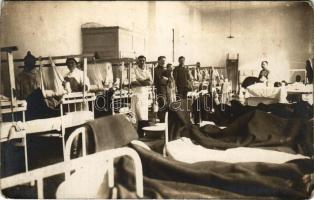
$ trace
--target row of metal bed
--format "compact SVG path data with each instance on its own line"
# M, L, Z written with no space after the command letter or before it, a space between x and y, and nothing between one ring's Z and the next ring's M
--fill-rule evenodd
M134 163L135 177L136 182L135 189L138 198L142 198L144 194L143 176L142 165L148 163L142 163L141 159L137 151L129 147L124 147L107 150L87 155L86 138L87 130L83 127L75 130L67 140L65 146L65 162L59 163L33 170L1 179L2 190L19 185L29 183L33 184L36 180L37 194L39 198L44 198L43 189L43 179L59 174L65 174L65 181L59 185L56 196L60 198L97 198L97 192L94 187L99 186L102 181L107 176L108 180L108 184L111 189L115 188L114 179L114 160L119 157L124 156L131 157ZM258 162L269 163L275 163L279 166L290 161L303 159L310 160L309 156L287 153L259 148L245 147L232 148L225 151L216 149L205 148L194 142L190 138L182 137L169 142L169 124L168 113L166 113L166 126L164 138L163 153L163 157L167 160L175 160L184 163L195 163L211 161L227 163L234 163L235 166L239 163L254 163ZM71 160L71 147L74 140L80 134L82 138L82 157ZM149 152L152 151L144 142L131 140L132 145L143 147ZM90 181L90 187L86 187L88 184L84 181ZM82 181L86 183L78 184ZM80 184L84 188L79 188ZM272 176L270 173L268 176Z
M114 159L123 156L129 156L134 162L135 176L136 182L135 187L138 198L144 197L143 173L141 160L138 154L134 149L127 147L123 147L87 155L86 138L86 129L81 127L76 129L71 133L69 138L65 141L65 129L69 127L76 127L94 119L94 102L96 98L95 93L82 92L82 93L67 94L62 97L61 103L59 108L61 116L52 118L27 121L23 118L22 124L17 124L13 122L2 123L1 128L1 142L18 138L23 138L26 159L25 160L26 172L3 178L1 178L1 186L2 190L16 186L29 183L32 185L36 184L38 198L44 198L43 185L43 179L58 174L65 174L65 181L69 180L71 176L73 176L80 171L90 172L97 171L97 176L104 177L108 172L108 183L110 188L114 188ZM64 162L59 163L33 170L28 170L27 157L27 142L26 138L28 134L37 134L43 132L53 131L52 130L60 131L63 145ZM166 120L163 152L163 156L170 159L180 160L180 157L175 158L175 154L172 147L174 143L169 144L168 113L166 113ZM82 157L71 160L71 147L74 140L79 134L82 139ZM62 190L68 192L72 189L64 183L62 189L58 190L58 197L79 197L83 198L83 196L70 196L74 193L63 193L59 191ZM18 110L13 110L15 112L24 112L27 105L19 102L12 105L21 105ZM13 104L8 100L0 105L7 106ZM150 149L140 141L134 142L141 145L147 149ZM93 194L85 194L85 197L94 198L96 196L87 196ZM85 59L84 64L86 70L87 61ZM86 106L86 103L91 103L91 106ZM12 109L10 108L7 113L11 113ZM11 131L13 126L16 131ZM295 158L305 158L301 156ZM129 97L129 91L126 96ZM194 98L192 94L189 97ZM263 155L268 154L265 151ZM119 94L115 97L119 98ZM19 126L19 128L14 127Z

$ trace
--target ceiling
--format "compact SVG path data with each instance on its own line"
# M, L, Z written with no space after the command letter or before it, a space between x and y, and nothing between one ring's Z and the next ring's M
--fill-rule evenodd
M222 11L229 10L230 5L232 9L256 9L269 8L284 7L282 6L288 7L296 5L305 4L308 2L298 1L299 2L293 1L187 1L185 2L189 7L197 9L202 12Z

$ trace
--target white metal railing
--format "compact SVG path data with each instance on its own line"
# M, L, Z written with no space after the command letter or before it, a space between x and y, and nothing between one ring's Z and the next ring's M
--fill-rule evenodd
M164 142L165 142L163 150L163 156L165 157L167 156L167 152L166 150L169 140L169 131L168 133L169 125L168 118L169 112L166 112L165 115L165 131Z
M98 165L102 165L107 166L108 170L108 183L109 187L114 188L114 159L120 157L125 156L129 156L133 160L135 172L136 186L136 192L139 198L143 197L143 176L141 160L139 156L136 151L128 147L123 147L115 149L100 152L86 156L86 144L85 135L86 133L85 128L77 128L71 135L68 140L66 144L65 153L66 157L64 162L55 164L37 169L15 175L0 179L2 190L12 187L28 183L33 183L35 180L37 183L37 194L40 199L44 198L43 189L43 179L55 175L65 173L65 181L70 177L70 172L74 170L79 170L83 168L87 168L90 166ZM77 136L82 133L83 157L77 158L70 161L70 152L72 144L76 136ZM104 170L103 175L105 175L107 171Z
M38 198L42 199L44 198L43 191L43 180L44 178L74 170L78 170L86 166L91 165L106 165L110 163L113 165L113 159L123 156L128 156L132 159L134 163L136 182L136 192L139 197L143 197L143 181L142 166L140 158L134 149L126 147L110 150L101 152L64 162L55 164L37 169L26 172L1 179L1 189L3 190L12 187L36 181ZM114 181L113 176L114 178L114 170L108 170L109 176L109 186L113 187ZM106 173L104 170L104 175Z

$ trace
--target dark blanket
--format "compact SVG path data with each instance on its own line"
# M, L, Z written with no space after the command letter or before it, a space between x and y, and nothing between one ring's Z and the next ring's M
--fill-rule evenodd
M182 100L179 102L175 102L171 104L170 103L168 118L168 122L169 139L172 140L178 138L182 136L181 133L184 132L189 131L192 124L190 118L188 106L188 101L186 100Z
M47 101L44 97L42 92L39 88L35 90L26 98L27 106L27 108L25 112L25 117L26 121L38 119L48 118L60 116L60 111L56 109L50 107L48 102ZM3 120L4 122L11 121L11 113L9 116L8 114L3 116ZM15 115L15 121L22 121L22 115Z
M197 99L193 102L193 111L192 109L193 114L194 122L198 123L200 116L202 120L215 122L215 124L225 126L229 124L240 116L248 112L256 110L260 110L266 112L270 112L275 115L280 117L289 119L294 118L310 119L313 118L313 105L311 105L307 102L303 101L291 104L287 104L277 103L267 105L262 103L256 106L246 106L242 105L239 101L234 100L230 101L231 105L221 105L223 104L218 105L211 101L211 97L208 95L206 95ZM211 112L212 107L214 108L215 112ZM197 105L199 108L201 109L197 109Z
M67 82L69 82L72 92L82 92L83 90L83 85L78 82L75 78L71 77L66 77L63 79Z
M95 144L95 151L97 152L121 147L126 145L133 140L138 139L138 135L135 129L132 125L126 118L124 115L114 115L112 116L102 117L89 122L86 125L89 135L93 135L94 140Z
M134 145L134 149L138 152L142 161L144 178L144 194L146 198L208 198L223 199L227 198L232 199L255 199L259 198L263 199L267 198L280 199L304 199L309 197L307 190L302 178L305 174L309 174L313 172L313 161L304 159L291 161L283 164L274 164L253 162L247 163L237 163L233 164L221 162L208 161L191 164L184 163L165 158L154 152L146 150L138 146ZM119 194L118 198L136 198L135 192L135 184L133 168L133 163L127 158L123 158L118 162L117 170L116 183L118 184Z
M313 105L310 105L308 102L304 101L300 101L296 103L290 104L275 103L267 105L262 103L261 103L257 106L245 106L240 103L240 102L233 100L232 102L231 100L231 105L230 109L232 113L233 118L236 118L247 112L255 110L260 110L266 112L270 112L275 115L284 118L290 119L294 118L309 119L313 118Z
M247 88L249 86L259 82L259 79L256 77L249 76L251 77L246 77L243 81L241 85L243 88Z
M55 117L60 116L60 111L57 109L53 109L57 107L54 107L52 108L44 97L42 92L39 88L35 90L27 97L26 102L27 100L27 109L25 114L26 118L27 121L31 120L47 118Z
M207 125L201 128L196 125L192 125L190 121L186 119L189 114L185 112L169 111L169 141L182 137L187 137L192 139L204 147L211 148L225 149L243 146L252 147L265 147L279 150L283 147L289 147L289 154L291 151L300 153L309 156L313 155L313 127L312 129L313 122L308 120L300 119L285 119L272 114L257 110L246 113L235 120L225 129L219 129L218 127L211 125Z

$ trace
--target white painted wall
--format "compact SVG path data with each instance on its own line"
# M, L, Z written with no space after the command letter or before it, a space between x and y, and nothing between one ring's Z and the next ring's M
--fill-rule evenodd
M94 22L102 24L105 26L122 26L131 29L141 27L145 30L147 23L147 2L132 2L128 3L122 2L59 2L36 2L6 2L2 12L1 18L2 22L1 31L3 35L1 46L12 45L17 45L20 50L16 55L21 58L26 54L27 50L30 50L37 56L78 54L82 52L81 25L88 22Z
M201 16L197 9L190 8L184 4L179 2L156 2L156 14L153 28L150 33L150 37L151 45L149 48L150 52L147 54L155 57L155 59L160 55L164 55L168 58L168 62L172 62L172 29L174 29L174 43L175 57L174 62L176 65L178 56L186 56L186 63L194 63L199 60L199 56L202 52L198 52L198 46L201 41L201 23Z
M272 71L279 77L283 79L287 77L289 68L304 68L305 62L309 57L313 57L313 52L311 56L311 31L313 24L313 11L311 7L306 4L298 3L288 6L283 2L280 6L272 7L265 7L260 9L256 7L232 9L232 34L236 37L233 39L227 39L226 36L229 35L229 20L227 11L215 11L202 14L202 23L204 30L203 38L208 47L208 55L207 62L218 65L223 65L225 62L225 56L227 52L236 53L240 53L240 68L259 68L261 60L268 60ZM229 9L229 3L225 6ZM265 2L266 5L272 2Z
M81 25L88 22L94 22L109 26L120 26L139 31L145 38L145 52L137 52L146 54L149 60L154 60L160 55L166 55L169 62L172 62L172 28L175 28L175 64L179 55L185 55L189 64L200 60L203 65L224 66L227 53L240 53L240 68L259 68L261 59L269 60L274 70L278 72L287 71L288 68L300 68L304 66L305 59L313 55L313 51L310 45L313 39L310 26L313 22L313 10L304 3L296 3L289 6L284 3L271 7L272 2L264 2L254 5L249 2L242 2L242 7L237 6L238 2L233 2L236 9L232 10L232 32L235 38L230 40L226 38L229 34L228 5L211 8L211 2L207 2L206 7L200 9L194 6L192 2L113 2L48 2L5 2L0 20L1 46L17 45L20 49L16 54L16 58L22 58L29 49L37 56L76 54L82 52Z

